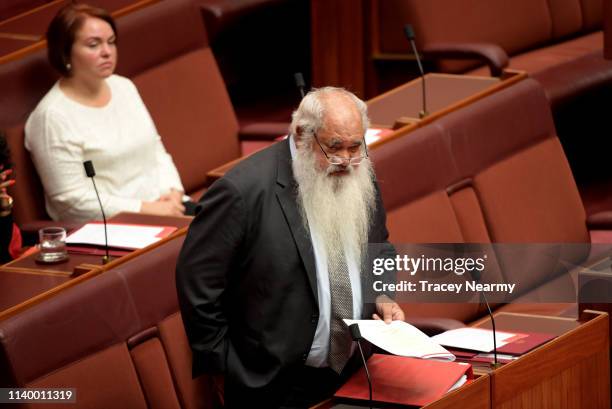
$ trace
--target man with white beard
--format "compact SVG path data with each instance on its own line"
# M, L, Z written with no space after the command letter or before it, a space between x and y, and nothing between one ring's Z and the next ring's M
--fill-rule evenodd
M226 408L262 407L271 408L308 407L330 396L360 364L342 318L382 318L387 322L404 319L404 313L398 305L385 296L373 298L370 277L365 268L369 258L392 255L394 250L387 240L386 219L364 138L368 123L366 105L351 93L339 88L326 87L309 93L294 113L289 138L244 160L210 188L199 203L200 211L191 225L177 264L177 287L183 320L193 353L193 375L207 373L215 376L217 386L221 374L224 378L224 399ZM368 244L377 243L378 254L368 254Z

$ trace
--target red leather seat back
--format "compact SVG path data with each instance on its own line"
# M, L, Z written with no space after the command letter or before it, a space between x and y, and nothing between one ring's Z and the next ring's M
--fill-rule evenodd
M145 256L139 257L77 285L0 323L0 384L26 387L72 387L77 389L77 407L115 407L119 401L122 407L139 408L210 408L213 400L208 377L191 378L191 353L179 314L174 279L175 262L184 238L179 237L154 249ZM46 342L42 349L40 342Z
M124 17L119 22L119 72L133 79L139 90L154 120L166 148L173 157L187 193L204 187L207 172L240 156L240 147L238 139L238 123L217 64L208 43L199 9L190 0L173 0L159 3Z

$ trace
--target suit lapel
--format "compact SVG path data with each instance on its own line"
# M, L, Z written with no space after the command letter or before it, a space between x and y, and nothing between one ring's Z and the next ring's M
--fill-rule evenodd
M317 280L314 253L310 236L302 221L297 202L297 185L294 178L291 163L291 158L288 140L279 143L285 144L278 153L278 170L277 177L276 194L292 234L301 259L306 271L314 298L318 303L317 290Z

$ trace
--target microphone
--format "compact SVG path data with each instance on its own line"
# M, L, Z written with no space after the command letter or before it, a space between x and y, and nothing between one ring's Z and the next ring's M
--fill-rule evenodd
M426 96L426 92L425 75L419 54L416 47L415 40L415 35L411 24L406 24L404 27L404 32L406 37L409 41L417 62L422 81L421 85L422 91L422 109L419 113L419 118L423 118L429 114L427 111Z
M491 368L496 369L501 366L498 361L496 339L496 331L495 320L491 309L485 294L483 290L479 290L481 296L487 308L488 314L490 318L492 324L493 340L493 349L494 361ZM471 274L475 281L480 281L481 277L480 271L473 270L470 274Z
M101 201L94 178L96 173L95 172L94 166L91 160L83 162L84 167L87 177L91 178L96 195L101 211L103 219L105 240L105 255L102 259L102 263L106 264L110 261L108 241L107 232L107 223L105 215Z
M487 308L488 313L491 320L492 325L493 337L493 347L494 361L492 365L493 369L497 369L501 366L498 361L497 351L496 338L496 329L494 317L491 310L490 306L485 295L484 291L480 290L480 294L484 301Z
M372 403L373 405L372 396L372 385L370 376L368 368L362 348L360 341L363 339L360 332L358 324L354 323L349 326L349 330L352 338L357 344L359 349L364 366L367 378L369 389L369 399L370 409L372 409Z
M301 72L297 72L295 73L294 74L294 79L296 87L299 89L302 98L304 98L305 94L305 83L304 78Z

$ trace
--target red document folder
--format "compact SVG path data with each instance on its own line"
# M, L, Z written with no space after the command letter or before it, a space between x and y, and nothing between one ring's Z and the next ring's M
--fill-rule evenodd
M391 355L374 354L368 361L368 367L372 381L373 399L376 402L392 403L406 405L424 406L438 399L446 393L463 375L467 375L469 380L473 377L471 366L467 364L418 359ZM369 390L364 368L360 368L334 395L338 398L343 398L361 400L369 400Z
M526 336L522 337L503 346L498 348L496 352L503 354L522 355L539 346L555 338L555 335L542 333L527 333Z

